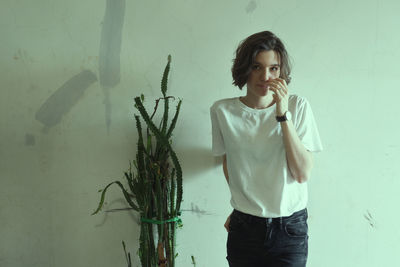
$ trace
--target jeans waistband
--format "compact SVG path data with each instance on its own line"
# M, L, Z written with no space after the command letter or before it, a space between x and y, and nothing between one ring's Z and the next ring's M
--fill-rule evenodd
M234 210L233 212L234 216L238 216L240 219L244 220L249 223L254 222L258 222L263 223L267 222L271 223L276 222L282 223L293 220L293 219L298 218L303 218L306 220L308 217L308 213L307 208L305 208L301 210L293 213L292 215L288 216L277 217L271 218L260 217L244 213L235 209Z

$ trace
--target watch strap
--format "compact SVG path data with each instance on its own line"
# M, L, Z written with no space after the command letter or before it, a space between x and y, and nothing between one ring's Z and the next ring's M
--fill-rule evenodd
M276 120L279 122L287 121L288 120L286 116L286 111L285 114L282 116L276 116Z

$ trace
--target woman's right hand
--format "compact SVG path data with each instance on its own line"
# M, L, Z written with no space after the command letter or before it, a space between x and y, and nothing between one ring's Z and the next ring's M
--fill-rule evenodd
M229 215L224 225L224 227L225 227L227 232L229 232L229 228L230 220L231 215Z

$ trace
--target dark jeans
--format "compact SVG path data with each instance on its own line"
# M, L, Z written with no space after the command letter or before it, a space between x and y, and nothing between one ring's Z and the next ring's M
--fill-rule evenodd
M268 266L275 267L305 267L308 254L308 226L307 222L308 216L307 209L303 209L287 217L271 218L262 218L243 213L235 209L231 215L227 244L227 258L230 267L264 267Z

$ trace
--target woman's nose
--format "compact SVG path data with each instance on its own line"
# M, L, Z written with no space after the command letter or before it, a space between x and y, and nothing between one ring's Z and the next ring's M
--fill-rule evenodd
M272 79L272 74L267 70L266 70L262 73L262 77L264 81L265 80L268 81Z

